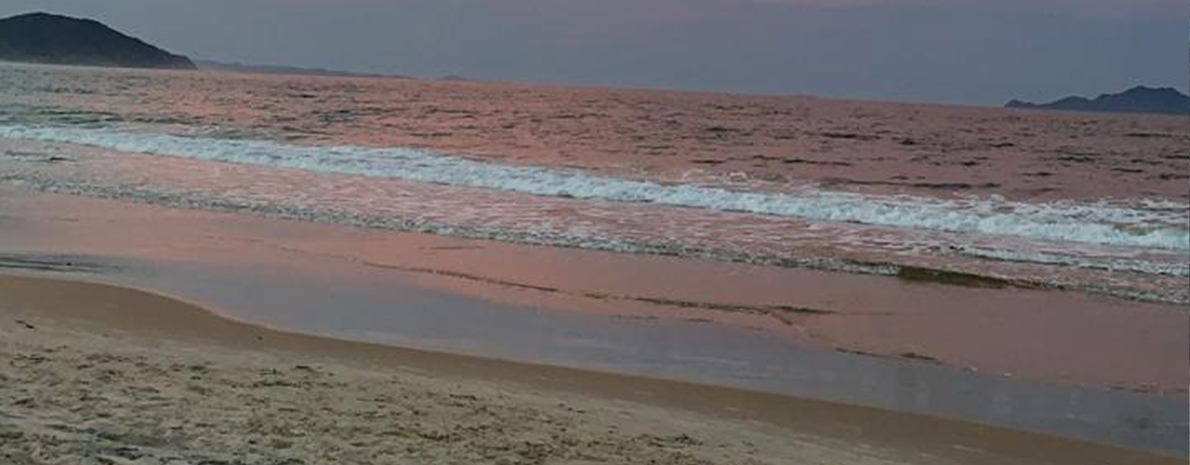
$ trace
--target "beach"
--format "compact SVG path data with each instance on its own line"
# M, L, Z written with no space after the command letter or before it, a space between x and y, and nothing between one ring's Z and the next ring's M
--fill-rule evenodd
M385 463L385 452L419 463L649 463L1086 463L1085 457L1119 457L1103 463L1163 463L1170 458L1135 449L1144 446L1170 455L1180 448L1176 379L1163 394L1071 386L1002 355L983 359L1029 376L983 374L952 365L954 353L933 351L936 359L905 358L895 346L882 354L827 346L818 351L791 347L789 326L780 319L735 308L689 308L653 303L575 299L551 290L574 284L512 273L501 280L477 280L468 267L499 270L508 253L521 264L583 261L589 279L616 276L621 267L659 267L674 278L704 273L686 262L660 263L555 254L551 249L514 247L394 233L373 233L307 224L3 189L5 250L0 251L0 307L6 363L3 371L7 453L45 457L130 454L169 464L166 458L282 463L288 457L319 464L327 450L361 463ZM361 243L439 271L382 269L329 253L334 247ZM1054 438L1053 433L1127 444L1132 450ZM1002 316L1009 327L1032 324L1011 314ZM396 411L401 427L376 427ZM1155 325L1181 317L1154 310ZM678 287L670 300L689 299L690 287ZM1148 415L1144 429L1130 426L1135 415ZM160 296L152 290L185 296L185 301Z
M975 284L952 286L928 275L914 279L882 277L512 244L208 212L0 187L1 232L0 265L14 272L38 272L153 290L185 298L237 320L326 336L495 357L651 373L716 382L752 382L751 387L817 397L849 390L826 382L820 390L798 391L816 371L799 372L791 360L819 354L791 349L810 348L845 358L828 362L832 370L867 359L890 362L897 370L940 367L993 379L1020 380L1184 399L1190 374L1178 368L1190 362L1187 352L1175 349L1189 338L1183 307L1088 296L1081 293ZM881 380L854 379L872 391L856 393L856 398L882 403L898 373ZM626 348L614 358L601 357L612 346ZM879 364L855 367L857 372L873 372ZM703 359L725 363L681 365ZM887 406L914 409L920 402ZM930 391L931 396L945 396L945 388Z
M1153 464L1178 462L1128 451L967 424L719 388L432 353L284 333L221 319L193 305L149 293L101 285L42 279L4 277L0 279L0 397L6 404L0 423L0 456L12 464L71 463L549 463L769 464L804 463L892 464L901 463L1104 463Z
M676 464L1169 464L1190 452L1188 409L1190 267L1184 118L661 91L442 81L242 75L0 64L0 140L0 463L227 464L341 463Z

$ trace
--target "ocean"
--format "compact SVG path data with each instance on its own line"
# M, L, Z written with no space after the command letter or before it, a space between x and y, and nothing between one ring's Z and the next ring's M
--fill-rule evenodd
M38 190L179 207L550 246L929 279L961 279L994 287L1060 288L1151 302L1190 304L1190 193L1190 120L1180 117L1034 112L989 108L839 101L804 97L778 97L394 79L353 79L120 70L0 64L0 182Z

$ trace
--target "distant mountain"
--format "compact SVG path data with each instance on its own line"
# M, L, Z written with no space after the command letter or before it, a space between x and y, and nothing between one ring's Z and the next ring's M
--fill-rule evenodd
M146 68L195 69L195 65L186 57L173 54L112 29L94 20L74 18L46 13L31 13L0 19L0 60L52 64Z
M210 60L195 60L199 69L226 72L258 74L273 74L334 77L398 78L408 78L405 76L368 73L362 73L316 68L309 68L275 65L260 65L244 64L236 62L222 62Z
M1041 104L1012 100L1005 106L1009 108L1108 112L1131 113L1147 113L1181 115L1190 115L1190 97L1172 88L1154 88L1139 86L1118 94L1103 94L1093 99L1078 97L1069 97L1049 103Z

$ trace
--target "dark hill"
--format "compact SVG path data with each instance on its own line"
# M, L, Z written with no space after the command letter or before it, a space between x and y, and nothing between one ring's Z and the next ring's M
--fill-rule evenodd
M195 65L186 57L169 53L135 38L127 36L96 21L43 13L31 13L0 19L0 60L24 62L73 65L181 69L196 69Z
M1154 88L1139 86L1118 94L1103 94L1093 99L1078 97L1069 97L1049 103L1041 104L1012 100L1005 106L1009 108L1108 112L1131 113L1149 113L1179 115L1190 115L1190 97L1172 88Z

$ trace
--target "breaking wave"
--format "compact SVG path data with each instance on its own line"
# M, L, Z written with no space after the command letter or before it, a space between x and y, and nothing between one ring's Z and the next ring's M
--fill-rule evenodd
M892 227L934 230L969 234L1011 236L1037 240L1185 250L1190 248L1190 230L1186 229L1187 205L1152 210L1099 203L1073 202L1031 203L1010 201L997 197L948 200L909 196L874 195L818 190L776 193L735 190L696 184L673 184L605 176L578 170L496 164L413 149L348 146L302 146L264 140L225 139L103 128L45 127L0 124L0 138L21 139L92 146L116 151L374 177L549 196L613 202L639 202L681 207Z

